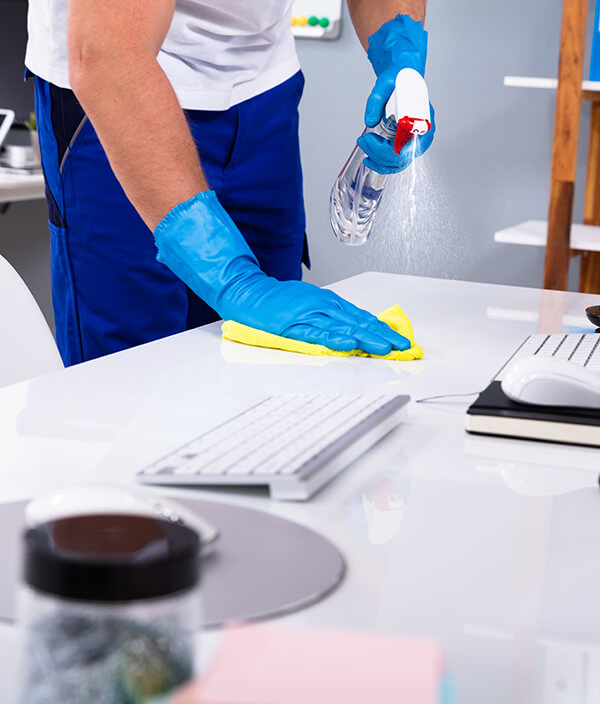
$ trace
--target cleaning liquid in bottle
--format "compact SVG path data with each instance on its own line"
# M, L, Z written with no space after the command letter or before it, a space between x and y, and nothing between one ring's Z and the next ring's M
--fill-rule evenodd
M365 244L370 235L376 213L384 191L389 175L376 172L369 168L364 162L366 155L360 148L356 146L335 182L331 192L330 203L330 221L335 235L341 242L353 246ZM374 128L364 130L376 134L394 143L394 149L398 155L404 146L417 136L425 134L431 127L430 107L427 87L424 80L418 72L411 69L402 69L396 79L396 88L386 106L386 117Z

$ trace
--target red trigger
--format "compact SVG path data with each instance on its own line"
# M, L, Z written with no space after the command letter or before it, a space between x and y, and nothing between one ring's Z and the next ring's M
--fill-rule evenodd
M414 125L414 120L411 118L405 117L399 121L395 137L394 149L397 154L400 154L404 146L409 143L414 136L412 132Z

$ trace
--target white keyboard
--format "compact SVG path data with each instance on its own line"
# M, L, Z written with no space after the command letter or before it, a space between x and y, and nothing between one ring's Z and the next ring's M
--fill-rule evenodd
M534 356L553 357L570 361L591 371L600 374L600 334L592 333L585 334L571 333L564 334L536 334L528 337L503 367L493 380L502 382L507 365L519 359Z
M405 415L408 396L386 393L324 393L307 395L275 395L262 400L226 422L203 434L147 467L137 475L142 483L155 484L201 486L206 485L269 486L271 498L285 500L305 500L396 426Z

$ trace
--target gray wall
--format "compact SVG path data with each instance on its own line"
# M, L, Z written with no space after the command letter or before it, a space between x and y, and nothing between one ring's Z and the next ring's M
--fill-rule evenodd
M0 0L0 106L5 107L11 107L17 114L17 118L26 118L33 106L33 96L32 87L23 80L24 69L23 64L27 32L26 27L27 0Z
M485 0L429 0L427 24L431 36L427 77L439 127L432 149L420 162L415 174L416 217L409 219L411 172L390 180L370 244L350 249L334 240L328 221L328 196L332 184L362 128L363 105L374 81L372 72L345 13L343 37L334 43L306 40L297 43L307 82L302 108L301 142L303 150L308 227L313 267L307 278L321 285L369 269L531 286L541 286L543 271L543 250L493 243L493 231L527 219L546 219L554 110L554 92L503 87L504 74L556 76L562 0ZM41 202L15 203L6 215L0 215L0 250L22 274L50 318L48 247L45 205ZM0 0L0 104L13 106L24 118L32 104L31 87L22 82L22 63L26 34L26 1ZM584 183L589 107L584 107L578 181ZM582 219L582 187L577 190L575 219ZM576 270L572 271L571 284L576 285Z

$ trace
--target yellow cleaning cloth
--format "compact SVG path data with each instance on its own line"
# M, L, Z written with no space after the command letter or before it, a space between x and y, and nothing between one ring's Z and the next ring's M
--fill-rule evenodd
M225 321L222 326L222 338L235 342L252 346L281 350L316 356L328 356L341 357L358 356L397 361L409 361L423 358L424 354L422 348L414 343L414 333L410 322L403 310L399 306L395 305L381 313L378 318L389 325L392 329L410 340L412 347L405 351L395 350L384 356L372 355L357 349L350 351L338 351L330 349L322 345L297 341L255 329L233 321Z

